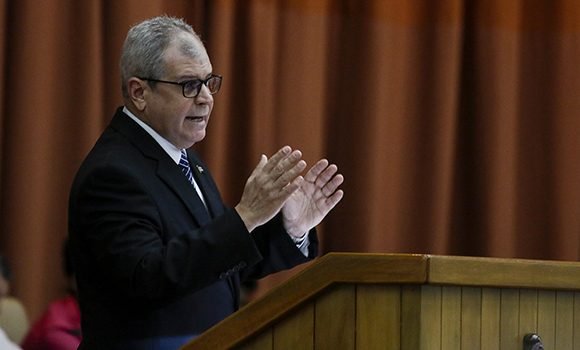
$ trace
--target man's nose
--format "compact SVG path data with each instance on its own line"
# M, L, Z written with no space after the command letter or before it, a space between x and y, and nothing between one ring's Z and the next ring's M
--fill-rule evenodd
M195 100L197 104L205 104L209 103L213 101L213 97L208 87L204 84L202 84L201 88L198 95L196 96Z

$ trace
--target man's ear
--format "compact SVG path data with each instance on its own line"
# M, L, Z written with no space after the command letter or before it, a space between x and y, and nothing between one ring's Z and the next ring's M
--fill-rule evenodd
M127 87L129 98L137 109L142 112L146 107L146 101L145 97L148 92L148 87L146 82L142 80L135 77L130 77L127 82Z

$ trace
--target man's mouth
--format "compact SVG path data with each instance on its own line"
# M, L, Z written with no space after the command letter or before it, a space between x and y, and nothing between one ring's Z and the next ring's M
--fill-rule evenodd
M201 122L205 121L205 117L203 116L189 116L185 118L187 120L195 122Z

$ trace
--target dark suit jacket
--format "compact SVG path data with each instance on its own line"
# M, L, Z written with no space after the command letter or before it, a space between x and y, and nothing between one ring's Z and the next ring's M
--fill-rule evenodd
M284 230L279 216L249 234L236 211L224 205L209 171L193 153L189 152L190 164L208 206L207 210L178 166L150 135L119 109L81 166L73 183L69 205L69 229L82 315L83 349L142 348L163 349L150 344L130 346L148 339L180 338L198 335L236 310L238 305L240 279L261 277L307 261ZM316 256L317 240L314 230L310 234L310 257Z

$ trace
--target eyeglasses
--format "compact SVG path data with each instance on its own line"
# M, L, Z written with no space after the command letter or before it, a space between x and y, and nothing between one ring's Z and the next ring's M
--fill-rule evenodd
M180 85L182 89L183 96L187 98L194 98L198 95L201 90L202 85L206 85L211 93L209 94L214 94L218 92L221 86L222 76L214 74L204 80L198 79L188 80L181 82L168 81L156 79L148 78L139 78L139 79L148 81L153 82L171 84L176 85Z

